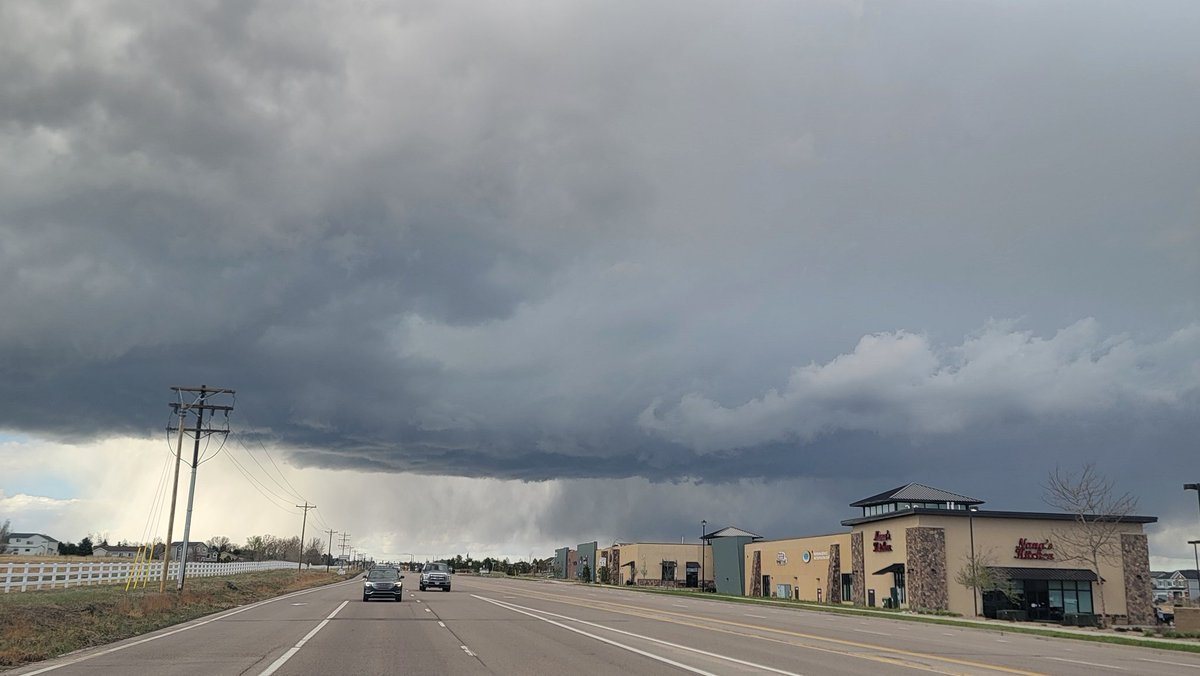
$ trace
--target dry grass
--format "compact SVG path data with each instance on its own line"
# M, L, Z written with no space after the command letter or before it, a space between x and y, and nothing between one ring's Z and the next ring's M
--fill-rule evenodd
M126 592L122 586L100 586L18 593L0 594L0 669L10 668L89 647L106 644L223 610L296 591L346 579L323 571L259 571L223 578L191 578L183 593L158 593L156 588ZM230 589L226 581L232 581L237 589Z

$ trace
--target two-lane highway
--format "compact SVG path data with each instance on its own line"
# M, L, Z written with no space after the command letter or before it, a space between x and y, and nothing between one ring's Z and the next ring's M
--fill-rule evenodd
M1200 655L899 621L892 619L829 614L549 582L456 576L453 593L415 590L415 575L409 575L405 601L361 601L359 580L282 597L139 638L18 670L17 674L100 675L140 672L211 676L229 674L294 676L304 674L522 674L556 676L579 671L638 674L756 674L851 675L864 673L997 675L1057 674L1091 676L1108 673L1200 676Z

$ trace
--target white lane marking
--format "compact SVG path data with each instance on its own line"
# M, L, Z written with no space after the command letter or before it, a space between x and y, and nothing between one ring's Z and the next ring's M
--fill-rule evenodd
M276 598L263 600L206 620L201 621L135 641L115 646L30 672L24 676L34 676L116 652L203 626L264 605L311 593L332 587L346 585L356 582L357 577L343 582L314 588L288 594Z
M1009 643L1009 641L1004 639L997 639L996 642L1001 643Z
M446 626L444 622L440 621L438 621L438 625L443 628L447 627Z
M295 603L289 604L292 606L304 606L308 605L307 602L298 602L300 603Z
M1070 663L1087 666L1097 667L1118 670L1126 670L1122 667L1117 666L1095 663L1063 658L1053 657L1047 657L1046 659Z
M467 646L463 645L460 645L461 649L469 656L474 657L476 656Z
M427 612L431 612L431 609L427 608L425 608L424 611Z
M853 631L870 634L882 636L892 636L892 634L881 632L868 630L858 629L853 629Z
M767 617L765 616L747 613L745 613L744 616L759 619L767 619Z
M1137 658L1141 661L1164 664L1178 666L1182 666L1196 668L1200 668L1200 664L1188 663L1183 663L1168 661L1145 658Z
M943 632L942 635L944 636L948 636L952 637L958 635L956 634L947 632Z
M675 607L682 608L686 608L689 606L682 604L671 604Z
M528 608L475 595L473 597L543 621L568 630L651 658L695 673L706 674L710 673L639 649L598 636L550 619L535 613L566 620L669 647L733 663L763 671L780 674L784 676L804 676L800 674L771 667L654 638L547 611Z
M306 635L294 646L278 658L265 670L260 672L259 676L268 676L276 671L300 650L304 645L333 619L343 607L344 608L350 601L344 601L340 605Z

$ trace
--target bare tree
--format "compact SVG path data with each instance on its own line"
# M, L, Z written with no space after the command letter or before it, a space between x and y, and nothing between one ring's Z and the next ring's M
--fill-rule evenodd
M4 554L7 550L7 542L11 531L10 528L10 521L6 519L0 526L0 554Z
M219 561L224 559L224 554L231 548L231 540L226 536L213 536L206 543L209 548L210 554L215 560Z
M320 537L312 537L307 543L304 550L304 562L310 565L321 562L324 549L324 543Z
M246 549L252 553L255 561L259 561L262 560L266 545L264 537L257 535L247 537L246 545Z
M1073 527L1052 529L1056 555L1063 561L1074 561L1087 565L1096 576L1101 626L1108 626L1104 595L1104 580L1100 572L1100 563L1119 560L1121 552L1121 534L1127 530L1124 525L1126 519L1137 507L1137 497L1127 492L1118 495L1115 491L1114 482L1098 472L1093 463L1085 463L1079 472L1069 472L1057 467L1044 484L1044 501L1051 506L1073 516Z
M973 556L969 553L963 555L961 567L956 571L954 578L955 583L970 589L976 599L981 600L981 593L991 591L1001 591L1008 595L1010 582L1007 577L997 571L997 560L994 548L987 548L982 551L976 552Z

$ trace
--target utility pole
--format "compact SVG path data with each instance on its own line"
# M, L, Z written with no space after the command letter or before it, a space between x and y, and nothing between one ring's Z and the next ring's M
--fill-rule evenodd
M328 532L330 537L329 540L329 546L327 556L327 572L329 572L332 560L332 542L333 536L336 531L331 528Z
M351 534L345 531L340 538L341 542L340 547L340 559L344 561L347 559L345 555L349 539Z
M171 402L171 406L180 411L179 431L182 438L184 417L187 410L196 411L196 426L192 429L194 442L189 493L178 573L177 590L182 591L184 585L186 565L188 556L190 532L201 438L214 434L228 434L228 429L205 428L203 424L206 411L210 412L210 421L216 411L223 411L227 417L233 406L208 403L210 398L235 394L234 390L219 388L210 388L203 384L200 388L177 387L170 388L182 397L186 393L198 394L192 404ZM167 542L168 549L172 543Z
M178 412L179 416L178 431L175 459L174 477L169 514L167 538L164 547L164 556L159 589L159 593L164 593L168 572L171 553L171 545L173 537L173 528L177 498L178 484L181 455L181 448L183 437L183 423L187 408L180 406ZM153 543L150 556L153 557Z
M306 524L307 511L316 507L316 505L309 505L306 500L304 505L298 505L295 507L303 509L302 529L298 557L298 572L302 571L302 566L304 555L305 544L304 540Z

